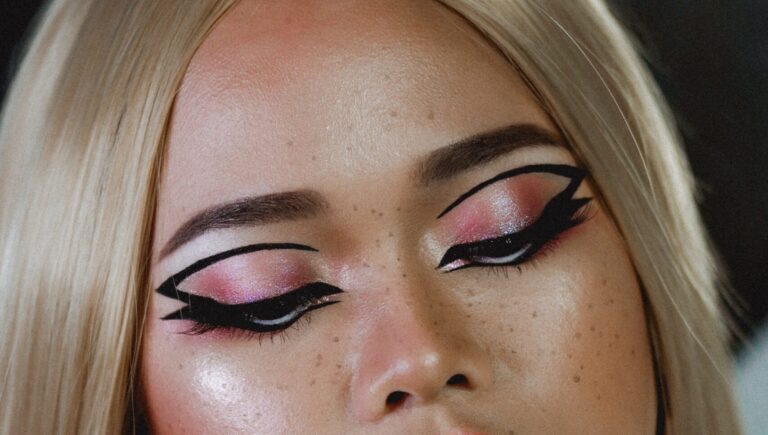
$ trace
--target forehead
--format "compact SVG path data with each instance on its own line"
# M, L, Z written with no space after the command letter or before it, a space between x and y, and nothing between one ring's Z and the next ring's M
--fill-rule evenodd
M246 196L311 187L323 191L354 183L383 179L384 174L402 174L423 154L463 137L516 122L534 122L551 125L512 67L468 23L435 1L277 1L243 0L225 15L199 47L183 79L172 113L158 205L159 241L165 241L181 220L201 209L220 202Z

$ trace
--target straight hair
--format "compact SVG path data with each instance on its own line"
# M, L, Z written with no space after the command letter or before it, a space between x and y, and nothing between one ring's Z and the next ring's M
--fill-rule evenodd
M0 121L0 306L0 355L0 433L128 433L134 430L136 372L149 291L148 274L157 184L171 109L180 81L196 48L235 0L51 0L41 16L6 100ZM717 260L697 210L695 184L671 115L630 37L602 1L474 0L440 0L486 36L522 75L568 140L575 154L590 172L601 197L621 231L644 291L650 332L662 379L668 434L738 434L740 430L731 392L727 331L719 296L724 288Z

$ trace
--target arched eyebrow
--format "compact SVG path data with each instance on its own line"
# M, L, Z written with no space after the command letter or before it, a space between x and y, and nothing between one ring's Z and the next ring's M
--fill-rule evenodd
M559 139L559 135L535 124L514 124L502 128L474 135L431 152L418 164L415 177L420 187L425 187L435 182L448 179L468 170L482 165L522 147L538 145L545 145L564 146L563 141Z

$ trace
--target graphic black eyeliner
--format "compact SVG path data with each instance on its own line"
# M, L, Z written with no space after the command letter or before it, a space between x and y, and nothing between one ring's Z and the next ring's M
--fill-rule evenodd
M472 195L490 184L521 174L536 172L552 173L570 178L568 186L548 201L537 220L521 230L494 238L456 245L449 248L440 261L436 269L440 269L459 260L468 261L464 265L445 271L450 272L470 267L512 266L521 264L529 260L544 246L563 232L574 227L588 218L584 208L591 202L592 198L582 198L574 199L573 196L586 175L586 171L576 167L561 165L531 165L504 172L486 181L471 189L445 210L441 216ZM487 262L471 262L477 258L485 258Z
M441 218L465 200L479 191L488 186L502 180L527 173L544 172L571 178L571 183L567 186L565 191L570 192L570 197L574 193L583 179L587 174L585 170L574 166L558 164L537 164L533 165L528 165L503 172L490 179L483 182L475 186L460 196L437 216L437 220Z
M162 320L193 320L198 325L187 332L200 333L217 328L237 328L257 332L271 332L286 329L308 312L338 302L329 300L329 296L344 292L340 289L322 282L313 282L281 295L249 303L239 304L223 304L211 298L195 295L178 289L178 285L191 275L217 262L239 255L265 250L279 250L290 249L317 252L317 249L304 245L289 243L267 243L249 245L225 251L197 261L164 281L155 291L159 294L188 304L180 309L163 317Z
M188 304L180 309L163 317L162 320L194 320L198 325L187 332L198 334L217 328L235 328L263 333L286 329L310 311L340 302L327 299L328 297L343 292L340 288L321 282L313 282L281 295L249 303L237 304L222 304L210 298L191 294L179 290L175 290L187 300Z

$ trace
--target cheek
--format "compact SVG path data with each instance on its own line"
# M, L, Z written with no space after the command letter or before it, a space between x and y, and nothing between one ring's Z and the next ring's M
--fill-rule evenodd
M149 321L143 345L141 389L153 434L253 433L255 427L266 433L286 433L317 418L303 410L317 408L316 398L332 396L333 383L318 380L334 379L333 374L322 372L328 369L305 358L276 358L268 346L279 346L279 338L272 344L268 339L260 346L258 339L250 340L230 339L226 341L196 340L202 338L169 334L155 321ZM333 366L329 360L325 366Z
M508 383L515 391L509 395L520 395L533 399L526 405L528 415L547 415L540 422L542 428L559 433L568 433L578 427L595 429L599 433L611 433L612 428L637 428L640 433L653 426L655 414L655 388L650 350L640 290L634 271L615 230L601 212L577 231L569 235L554 252L542 258L535 267L527 267L520 274L510 273L507 286L513 287L511 296L503 301L503 313L497 317L505 320L495 328L503 338L493 346L502 371L510 377Z

